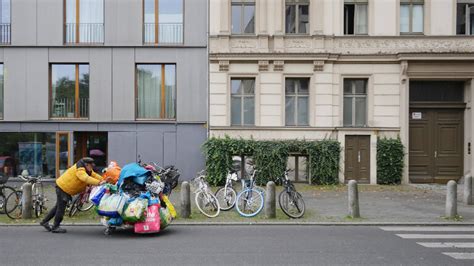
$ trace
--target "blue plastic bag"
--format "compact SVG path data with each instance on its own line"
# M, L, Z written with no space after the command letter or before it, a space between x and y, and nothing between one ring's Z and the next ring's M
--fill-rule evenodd
M128 178L132 178L133 182L137 183L138 184L143 185L148 177L151 176L151 171L148 170L140 166L140 165L136 163L132 163L124 166L121 171L119 180L118 181L117 185L120 187L124 180Z
M101 185L103 186L94 187L91 192L89 198L89 199L93 204L97 206L99 205L101 200L107 191L107 187L105 185Z
M115 218L110 218L107 222L108 225L111 226L121 226L123 223L123 219L121 217L117 217Z

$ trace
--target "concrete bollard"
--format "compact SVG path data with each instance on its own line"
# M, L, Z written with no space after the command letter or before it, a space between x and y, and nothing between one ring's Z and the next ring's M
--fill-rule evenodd
M348 183L348 204L349 216L353 218L360 218L359 201L358 192L357 181L351 179Z
M32 184L30 183L24 183L22 187L22 219L31 219L33 215L32 214L33 209L32 192Z
M181 218L189 218L191 214L191 208L190 185L187 181L183 181L181 185L181 191L180 193L181 197L180 210L180 214Z
M466 205L473 205L473 201L472 188L473 190L472 183L472 176L469 174L465 176L464 181L464 196L463 200Z
M275 184L273 181L269 181L266 185L265 204L265 214L266 218L271 219L276 218L276 191Z
M447 183L446 205L446 212L445 214L446 218L455 218L457 215L457 184L455 181L451 180Z

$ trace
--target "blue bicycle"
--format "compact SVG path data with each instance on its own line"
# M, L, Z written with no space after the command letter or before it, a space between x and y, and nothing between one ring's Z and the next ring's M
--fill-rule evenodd
M255 216L263 209L264 203L264 194L263 190L257 188L255 184L255 175L258 170L254 170L249 180L242 180L242 191L237 195L236 202L236 208L239 214L244 217L251 217Z

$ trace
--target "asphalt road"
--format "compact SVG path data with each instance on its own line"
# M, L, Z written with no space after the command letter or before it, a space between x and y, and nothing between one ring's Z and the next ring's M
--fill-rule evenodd
M385 231L378 227L346 226L176 226L172 225L157 235L137 235L130 231L118 231L109 236L103 235L103 228L98 226L84 227L65 227L70 231L64 235L45 232L39 227L0 227L0 265L161 265L474 265L474 260L457 260L443 254L445 249L428 248L417 244L417 240L403 238L396 235L397 232Z

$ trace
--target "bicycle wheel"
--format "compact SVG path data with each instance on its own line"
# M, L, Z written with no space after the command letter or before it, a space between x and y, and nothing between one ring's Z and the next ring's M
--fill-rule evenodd
M43 205L41 201L37 200L34 203L34 207L33 205L34 211L36 218L39 218L43 212Z
M196 194L195 201L196 204L201 213L210 218L213 218L218 216L220 212L220 208L219 203L216 197L211 193L206 193L202 191L201 191Z
M6 200L7 198L10 194L15 192L15 189L11 187L7 186L2 186L4 187L0 187L0 214L5 214L6 212Z
M228 188L222 187L217 190L215 194L216 197L219 202L220 207L222 211L227 211L231 209L235 206L237 194L233 188L229 187Z
M21 218L22 214L22 204L21 200L22 196L22 192L20 191L15 191L8 196L6 200L5 206L6 206L5 210L9 210L5 212L7 216L12 219L17 219Z
M78 205L78 210L84 212L89 210L95 205L92 202L87 199L87 201L81 201Z
M73 201L71 205L70 206L69 213L69 217L73 217L79 210L78 205L80 202L80 197L76 197Z
M251 217L255 216L263 209L264 203L264 199L263 195L259 190L255 189L247 189L242 191L237 195L236 208L238 212L241 216L247 217Z
M43 212L45 208L45 203L44 188L42 183L38 182L33 184L33 189L32 187L34 201L33 206L36 217L40 217Z
M279 195L279 203L280 207L285 214L291 218L296 218L294 219L300 218L304 215L305 211L305 204L303 198L301 194L295 191L287 192L289 191L283 190Z

